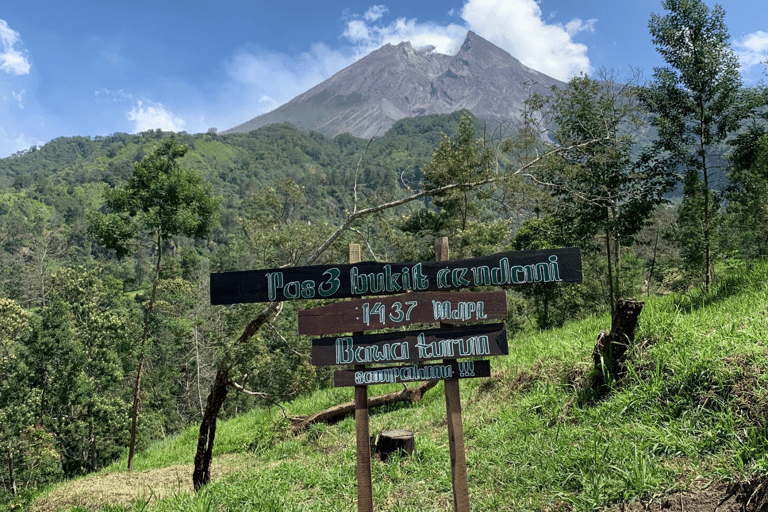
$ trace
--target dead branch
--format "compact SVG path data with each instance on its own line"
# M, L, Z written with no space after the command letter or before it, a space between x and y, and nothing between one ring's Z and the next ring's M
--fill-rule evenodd
M247 343L254 334L265 324L269 321L273 315L277 316L283 307L283 302L272 302L255 318L248 324L238 340L238 342L242 344Z
M345 220L337 229L307 260L307 264L311 264L319 258L336 239L345 231L349 229L354 221L364 216L412 202L426 196L436 195L456 189L468 189L475 188L498 181L503 177L497 176L474 182L456 183L418 192L404 198L377 205L350 213ZM534 166L547 156L587 146L603 139L599 138L568 146L558 147L535 157L512 173L505 175L504 177L519 175L533 177L528 174L523 174L524 171Z
M345 403L339 404L309 416L291 417L292 426L294 434L302 432L305 428L314 423L323 423L330 424L335 423L348 416L354 415L355 411L355 401L350 401ZM390 404L409 401L415 403L421 400L426 392L437 384L438 381L427 381L415 387L402 390L375 397L368 398L368 409Z
M251 396L257 396L262 398L266 398L269 396L267 393L251 391L244 388L244 386L239 384L233 380L230 380L228 385L232 387L239 392Z

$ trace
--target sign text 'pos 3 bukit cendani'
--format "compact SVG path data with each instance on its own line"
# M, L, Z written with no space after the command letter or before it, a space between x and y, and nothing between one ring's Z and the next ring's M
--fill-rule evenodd
M581 282L581 257L579 248L511 252L464 260L405 263L389 263L363 262L355 264L321 265L290 268L228 272L211 274L211 304L223 304L281 301L301 299L338 298L389 295L406 292L443 291L482 286L509 286L532 283Z

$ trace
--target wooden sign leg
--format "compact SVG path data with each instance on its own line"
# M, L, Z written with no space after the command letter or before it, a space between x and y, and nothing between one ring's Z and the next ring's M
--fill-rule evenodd
M465 448L460 398L459 383L458 379L445 380L445 392L452 482L454 498L454 508L456 512L470 512L469 497ZM435 255L436 261L449 261L448 237L441 237L435 241Z
M455 512L470 512L465 446L458 379L445 380L445 392L447 416L450 458Z
M373 512L371 458L371 453L369 429L369 420L367 386L355 386L355 411L356 433L356 453L357 467L356 471L357 483L358 512ZM354 264L361 262L361 253L359 244L349 244L349 263ZM355 365L354 370L364 370L366 365ZM357 335L362 333L353 333Z
M367 390L367 386L355 386L355 411L356 433L357 484L358 512L373 512L371 463L371 452L369 430L369 419ZM354 370L365 370L365 365L356 365Z

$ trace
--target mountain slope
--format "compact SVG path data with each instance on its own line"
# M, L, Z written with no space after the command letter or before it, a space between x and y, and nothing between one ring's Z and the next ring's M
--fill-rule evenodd
M514 339L509 356L492 359L492 378L461 381L464 434L470 470L468 480L473 510L593 511L598 510L702 510L741 511L750 499L755 511L768 508L765 473L768 461L764 412L768 403L764 377L768 362L763 332L768 301L768 265L761 263L748 272L739 271L717 283L710 294L696 289L685 294L646 298L627 378L614 384L610 394L598 400L590 387L591 354L596 333L611 324L607 315L574 322L561 329L520 333ZM209 510L212 503L226 510L263 510L306 511L352 510L355 502L355 423L352 417L332 426L316 423L302 435L292 436L290 422L280 411L255 410L219 424L214 452L214 481L198 494L191 493L191 459L198 433L194 427L137 455L137 472L124 473L124 460L84 480L63 485L41 497L31 510L40 511L79 505L90 510L129 510L102 507L105 502L114 507L153 496L152 511ZM416 433L416 454L386 463L372 460L376 510L453 510L444 399L439 385L416 404L371 410L371 435L392 428L405 428ZM327 388L283 405L288 415L306 415L352 398L352 388ZM371 396L398 389L397 385L370 387ZM169 468L161 480L159 468Z
M314 130L333 136L346 132L364 139L383 134L397 121L404 118L432 114L444 114L466 109L480 118L497 122L517 122L524 100L534 92L548 94L552 86L563 86L561 82L525 66L505 51L470 31L457 54L453 56L432 52L433 48L414 49L408 41L395 46L387 44L275 110L250 120L225 132L246 132L273 123L290 122L302 130Z

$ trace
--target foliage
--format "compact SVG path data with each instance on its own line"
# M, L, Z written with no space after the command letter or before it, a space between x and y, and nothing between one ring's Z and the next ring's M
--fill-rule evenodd
M764 85L743 91L740 100L745 112L742 130L732 142L733 150L729 156L731 166L729 172L730 185L727 194L728 204L726 221L723 232L723 244L749 260L761 259L768 255L768 210L765 199L768 189L768 87Z
M475 187L462 187L425 198L425 206L404 218L400 226L403 231L431 239L446 235L455 241L452 245L457 258L470 257L480 254L495 246L506 237L508 229L505 220L497 218L490 206L491 190ZM496 169L495 153L487 140L476 138L476 127L471 117L465 114L462 118L455 139L443 134L442 139L434 151L431 162L422 168L425 190L431 190L454 183L476 183L488 179Z
M653 14L648 22L652 40L668 66L655 69L654 80L641 96L652 115L651 121L658 131L658 138L651 152L663 155L667 166L681 165L684 171L683 188L684 199L680 212L681 244L685 247L684 257L689 270L704 277L705 286L709 287L712 276L713 235L719 200L710 188L715 161L723 152L717 146L736 125L731 111L741 84L736 55L728 43L729 37L724 21L724 10L717 5L711 10L700 0L665 0L662 4L668 13L663 16Z
M547 202L544 213L550 217L543 219L537 218L527 221L516 234L514 244L518 250L549 246L580 245L589 259L602 252L606 264L604 301L612 308L624 291L631 294L631 287L621 288L621 246L629 244L667 192L671 190L674 180L670 173L649 161L633 157L637 133L640 129L642 112L632 80L620 86L614 76L604 73L601 81L582 76L573 78L566 88L555 90L550 98L532 97L527 104L527 131L540 134L549 133L552 147L562 148L531 170L532 177L549 192L554 200ZM526 291L542 305L537 320L541 327L549 326L549 302L563 291L531 287Z
M105 214L91 216L91 232L100 244L115 251L119 259L125 256L131 251L129 244L142 234L148 232L156 236L161 242L179 234L199 238L205 236L212 229L218 202L212 197L210 187L206 186L199 175L179 165L178 160L187 152L187 148L170 139L134 166L133 176L123 188L107 190L105 194Z
M469 471L468 481L472 506L480 510L570 510L577 512L616 508L634 501L655 501L674 492L695 493L690 482L703 481L713 493L719 482L762 481L768 464L764 411L768 401L765 371L768 364L761 334L766 316L754 314L768 307L768 269L763 261L751 271L717 279L711 289L651 298L645 303L626 379L616 383L608 396L598 402L590 400L589 371L595 331L611 323L607 315L569 323L563 329L520 333L509 356L494 359L492 378L462 381L462 410ZM162 486L156 476L153 511L265 508L281 510L343 510L355 505L355 420L350 419L297 436L286 435L282 411L256 409L219 425L220 438L232 441L215 452L221 462L221 477L198 493L180 492L175 481ZM371 432L402 426L417 434L414 456L385 463L372 459L376 510L453 510L444 400L439 386L417 405L371 412ZM174 466L185 462L197 436L192 428L138 456L137 467L153 475L171 474ZM98 489L99 479L116 478L113 473L89 477L83 484L88 491L70 492L65 485L50 493L37 504L106 501L131 511L127 499ZM352 398L352 389L318 390L284 405L288 414L305 414ZM378 386L376 392L386 393L390 387ZM129 495L140 500L140 490Z

